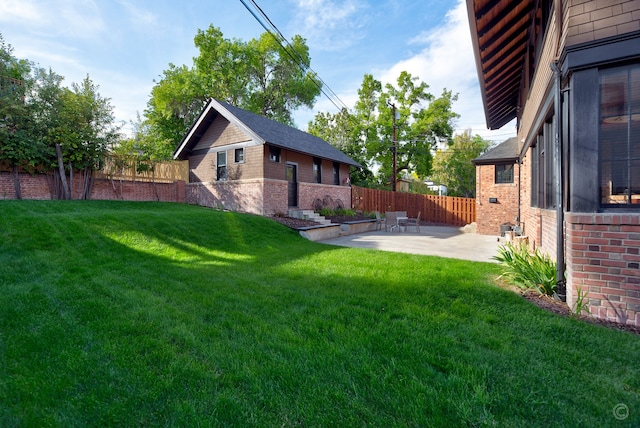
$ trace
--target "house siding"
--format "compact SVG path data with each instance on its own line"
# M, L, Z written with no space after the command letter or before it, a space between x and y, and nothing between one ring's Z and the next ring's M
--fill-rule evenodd
M585 2L575 1L565 3L570 5L568 9L566 35L566 46L573 45L597 40L626 33L640 30L640 2L625 0L608 0L606 1L589 1Z
M218 115L207 129L197 144L193 147L193 151L218 147L235 143L251 141L251 138L237 127L222 116Z

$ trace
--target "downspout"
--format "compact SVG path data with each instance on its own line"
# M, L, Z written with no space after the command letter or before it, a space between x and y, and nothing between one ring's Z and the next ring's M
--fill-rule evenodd
M558 65L557 61L550 64L554 74L555 85L554 108L555 113L554 130L554 148L556 164L555 189L557 227L556 225L557 246L556 251L557 263L556 270L557 296L561 301L566 302L565 267L564 246L564 211L563 206L564 198L562 180L563 176L562 145L562 107L561 98L562 94L561 87L561 71Z

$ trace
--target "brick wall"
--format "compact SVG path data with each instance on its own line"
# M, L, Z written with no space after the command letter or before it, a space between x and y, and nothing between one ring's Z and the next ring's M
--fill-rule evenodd
M477 233L485 235L500 235L500 226L504 223L509 223L516 224L516 219L518 215L518 184L519 164L514 165L514 183L495 183L495 165L480 165L476 166L476 215ZM497 198L498 203L490 203L488 198Z
M185 183L180 180L173 183L156 183L154 188L154 184L147 182L137 182L101 179L95 179L90 199L101 200L159 201L174 202L186 202ZM25 174L19 174L22 199L56 199L53 175L39 174L35 175ZM13 175L6 172L0 172L0 197L7 199L16 199ZM80 182L82 178L81 174L75 174L73 188L73 198L76 199L80 197L81 186Z
M314 201L317 199L324 199L325 196L329 195L334 202L340 200L345 208L351 208L351 187L344 185L340 186L311 183L299 183L298 190L298 207L301 209L314 209Z
M288 212L288 185L287 180L259 179L257 180L242 180L207 183L190 183L186 185L187 191L186 199L188 203L262 215L284 214ZM340 199L346 208L351 208L351 186L343 186L324 185L312 183L298 183L298 209L313 209L313 204L316 198L322 199L329 194L333 200Z
M264 215L263 197L264 193L263 187L264 179L256 179L254 180L233 180L216 182L198 183L190 183L186 185L187 193L186 200L188 203L234 211L251 213Z
M54 194L53 183L53 176L40 174L34 175L22 173L19 176L21 195L23 199L52 199L52 194ZM14 183L14 177L12 173L6 172L0 172L0 196L4 199L16 199L16 195Z
M567 263L567 302L572 308L577 297L579 289L588 293L589 308L593 316L622 323L640 325L640 214L582 214L568 213L566 217L567 225L566 259Z

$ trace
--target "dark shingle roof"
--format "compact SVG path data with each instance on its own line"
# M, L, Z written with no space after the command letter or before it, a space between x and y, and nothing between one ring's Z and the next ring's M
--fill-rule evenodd
M358 163L344 153L321 138L312 135L292 127L239 108L227 103L212 99L207 105L199 118L184 139L174 154L174 158L179 158L185 147L197 143L197 141L205 129L197 130L202 126L207 128L213 119L203 120L214 111L220 114L236 126L267 144L354 166L361 167Z
M473 160L474 165L487 165L508 162L513 162L517 161L519 157L518 146L518 141L516 137L512 137L501 143L492 149Z

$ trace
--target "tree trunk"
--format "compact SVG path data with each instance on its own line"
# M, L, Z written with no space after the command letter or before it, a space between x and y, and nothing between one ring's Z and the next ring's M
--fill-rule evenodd
M155 166L153 166L151 172L152 170L152 185L156 198L157 201L160 201L160 198L157 189L155 179Z
M20 182L19 177L18 167L19 166L15 165L13 166L14 186L16 198L18 200L22 199Z
M83 189L82 193L83 195L83 199L87 200L90 199L92 190L93 182L93 170L92 170L88 168L84 170Z
M73 166L71 162L69 162L68 166L70 171L69 180L69 199L73 199Z
M66 177L63 160L61 147L60 144L56 144L55 146L58 162L59 174L62 186L63 194L63 200L70 200L70 193Z

